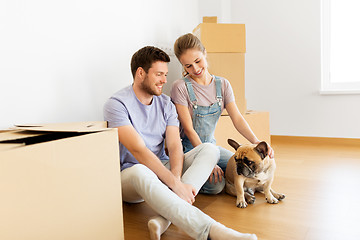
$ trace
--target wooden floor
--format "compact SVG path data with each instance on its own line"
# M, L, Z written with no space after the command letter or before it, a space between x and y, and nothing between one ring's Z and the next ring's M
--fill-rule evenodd
M255 204L243 209L235 207L235 198L224 193L214 196L198 195L194 204L196 206L216 220L227 226L242 232L256 233L259 239L268 240L327 240L360 239L360 141L335 141L322 138L306 138L273 136L272 140L277 166L273 188L277 191L285 194L286 198L278 204L274 205L266 203L262 194L257 194ZM124 203L125 240L149 239L147 224L148 219L155 214L145 203L137 204L128 204ZM163 235L161 240L183 240L191 238L172 224Z

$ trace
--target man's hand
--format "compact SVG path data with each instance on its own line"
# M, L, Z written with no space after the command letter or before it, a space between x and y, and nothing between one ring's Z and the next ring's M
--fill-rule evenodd
M181 181L177 181L175 185L172 189L178 196L187 202L191 204L192 204L195 202L196 190L192 185L183 183Z
M210 173L209 181L210 183L214 182L214 184L215 184L222 181L223 176L224 178L224 173L221 168L217 165L216 165L213 170L211 174Z

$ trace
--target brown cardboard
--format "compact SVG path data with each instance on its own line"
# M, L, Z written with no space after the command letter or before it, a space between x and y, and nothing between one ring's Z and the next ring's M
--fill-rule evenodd
M241 113L245 113L246 109L245 90L245 53L208 53L207 57L209 72L212 74L226 78L230 83L232 87L238 107Z
M217 23L218 21L216 16L210 16L212 17L208 16L204 16L203 19L203 23Z
M215 138L218 145L223 147L231 151L235 151L232 147L228 145L227 140L230 138L236 140L239 144L251 143L241 135L235 128L229 116L221 116L217 124L215 131ZM254 133L261 142L263 140L270 144L271 144L270 133L269 116L269 112L248 111L243 115L245 119Z
M246 53L246 43L245 28L245 24L230 24L208 23L205 22L198 25L193 31L194 35L196 35L201 41L205 47L208 53L217 52L235 52Z
M35 131L33 126L29 127L30 131L24 127L20 130L0 133L0 210L1 214L0 223L0 239L26 240L48 240L79 239L96 240L101 239L114 240L124 239L123 225L118 138L117 129L102 129L95 127L92 131L89 123L79 123L75 124L64 124L63 130L59 124L54 132L49 129L55 126L43 125L39 126L47 131ZM102 122L101 126L106 126L106 122ZM11 137L6 138L3 133ZM93 126L99 126L94 122ZM64 130L71 129L75 131Z

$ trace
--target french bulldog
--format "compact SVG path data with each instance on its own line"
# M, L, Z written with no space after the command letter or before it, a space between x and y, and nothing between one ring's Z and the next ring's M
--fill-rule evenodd
M229 159L227 166L225 175L226 183L226 192L229 194L237 197L236 206L240 208L246 208L248 204L253 204L255 201L255 192L263 192L268 203L275 204L285 198L285 194L277 193L270 188L274 179L274 175L276 166L275 159L268 156L268 147L267 143L263 141L258 144L253 144L241 145L232 139L228 139L228 143L236 150L235 154Z

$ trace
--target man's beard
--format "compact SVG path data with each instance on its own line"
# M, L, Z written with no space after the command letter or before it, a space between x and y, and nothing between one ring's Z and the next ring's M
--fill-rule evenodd
M161 90L159 94L159 92L152 89L149 83L149 80L147 75L144 80L141 84L141 88L147 93L151 95L159 96L163 93L162 92Z

